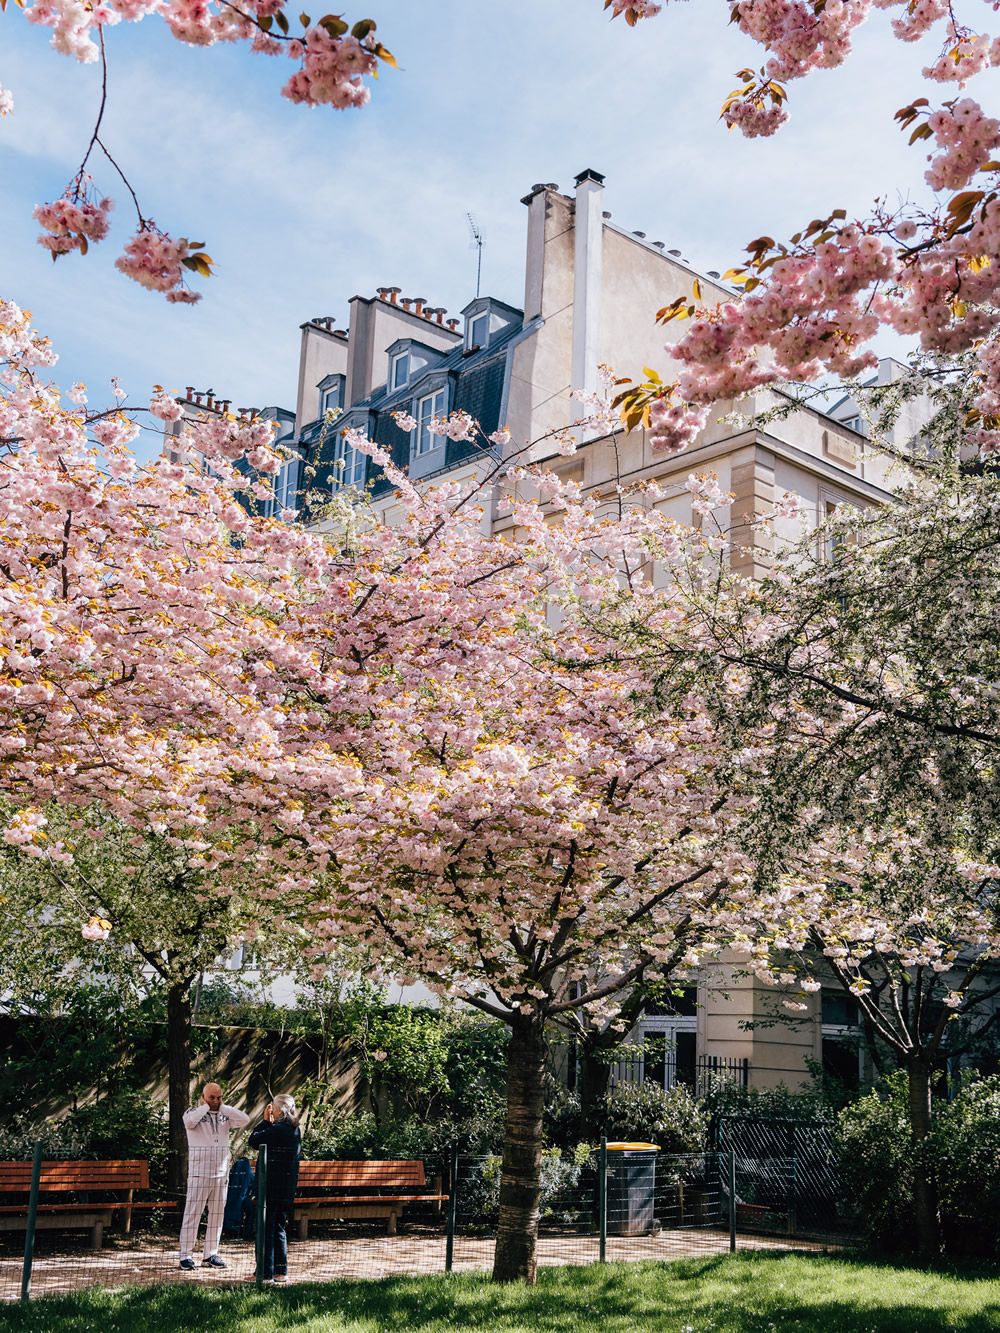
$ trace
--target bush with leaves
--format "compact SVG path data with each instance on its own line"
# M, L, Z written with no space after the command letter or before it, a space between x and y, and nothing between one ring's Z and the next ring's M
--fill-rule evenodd
M668 1091L649 1081L639 1085L621 1084L606 1098L606 1113L607 1137L612 1140L641 1141L657 1144L663 1154L699 1153L705 1148L710 1116L685 1085L678 1084Z
M997 1219L1000 1214L1000 1075L964 1084L954 1100L939 1107L931 1137L931 1152L937 1180L946 1248L991 1258L1000 1257L1000 1237L997 1230Z
M783 1084L773 1088L747 1088L731 1079L718 1077L711 1080L702 1103L712 1116L725 1115L758 1120L792 1120L815 1124L833 1124L837 1109L821 1085L803 1085L796 1093Z
M883 1093L873 1092L842 1110L837 1118L836 1135L844 1201L860 1221L870 1242L877 1248L893 1251L908 1251L916 1245L913 1224L913 1168L914 1154L909 1121L907 1080L904 1072L895 1072L884 1078Z

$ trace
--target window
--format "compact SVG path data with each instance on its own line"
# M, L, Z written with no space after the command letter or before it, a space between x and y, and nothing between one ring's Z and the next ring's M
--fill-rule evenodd
M422 455L439 446L442 442L442 438L431 433L428 426L432 419L445 417L447 407L447 394L445 388L418 400L415 454Z
M857 1091L861 1084L863 1065L863 1046L859 1010L854 1000L840 992L823 992L821 1005L822 1061L824 1072L846 1088Z
M489 335L489 312L483 312L472 319L469 326L469 333L468 344L470 348L476 346L483 347L487 346Z
M267 501L265 509L267 516L279 517L284 508L295 508L299 474L299 459L292 459L285 462L274 480L273 498Z
M406 385L409 377L409 352L404 352L392 357L390 371L390 391L396 390Z
M351 487L360 490L364 488L366 456L352 448L344 435L339 434L336 441L332 479L333 490L339 490Z
M323 391L321 412L324 416L328 411L337 411L342 406L341 401L341 386L339 382Z

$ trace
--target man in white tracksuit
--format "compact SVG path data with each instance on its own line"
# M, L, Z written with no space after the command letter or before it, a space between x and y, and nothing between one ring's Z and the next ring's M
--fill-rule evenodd
M207 1203L208 1211L202 1264L220 1269L227 1266L218 1254L227 1192L230 1158L230 1133L247 1125L250 1117L238 1109L223 1103L221 1087L210 1082L204 1088L200 1103L183 1115L188 1142L188 1173L186 1202L180 1235L180 1268L189 1271L195 1268L193 1253L200 1219Z

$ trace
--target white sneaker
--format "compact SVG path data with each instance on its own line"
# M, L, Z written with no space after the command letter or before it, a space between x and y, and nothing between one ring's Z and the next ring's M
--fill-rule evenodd
M275 1284L284 1285L289 1284L290 1280L289 1276L286 1274L275 1275L273 1280Z

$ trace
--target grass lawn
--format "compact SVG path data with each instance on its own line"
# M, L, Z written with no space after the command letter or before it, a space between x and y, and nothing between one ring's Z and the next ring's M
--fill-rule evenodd
M13 1333L188 1333L438 1333L450 1330L481 1330L491 1333L544 1333L548 1330L603 1333L785 1333L916 1333L923 1330L1000 1330L1000 1279L977 1270L903 1268L850 1258L747 1252L730 1256L681 1260L664 1264L625 1264L543 1270L536 1288L496 1287L479 1274L342 1282L263 1290L175 1285L85 1292L73 1298L41 1298L27 1306L0 1307L0 1327Z

